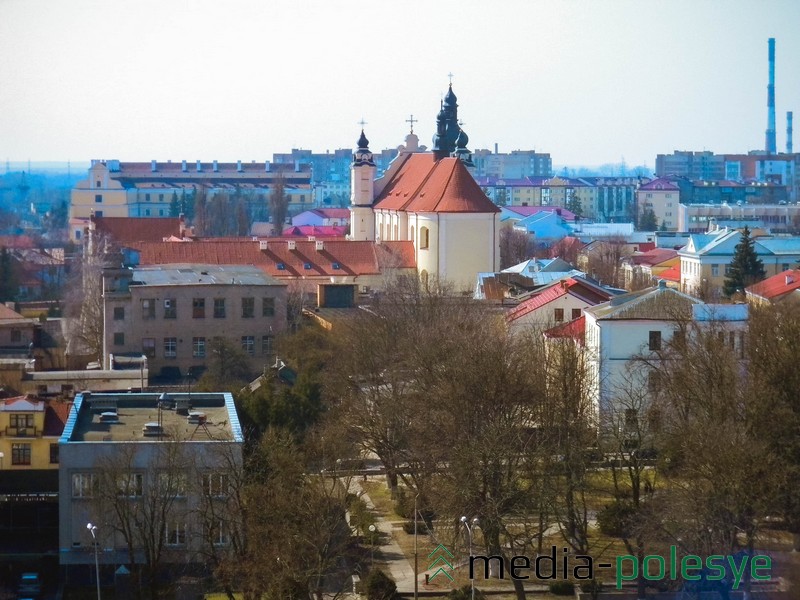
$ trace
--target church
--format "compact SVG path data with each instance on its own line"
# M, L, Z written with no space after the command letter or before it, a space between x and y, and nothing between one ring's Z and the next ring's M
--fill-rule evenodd
M362 130L351 168L351 228L350 239L360 241L412 241L418 273L423 282L433 279L447 280L459 291L466 292L475 288L478 273L499 271L499 209L486 195L468 170L472 165L467 136L458 123L457 100L451 85L442 102L437 119L432 151L427 153L412 128L397 156L381 178L376 179L376 166L365 134Z

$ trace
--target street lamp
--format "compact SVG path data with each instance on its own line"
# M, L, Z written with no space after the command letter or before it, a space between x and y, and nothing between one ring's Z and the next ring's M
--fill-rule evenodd
M460 520L465 527L468 534L470 563L471 565L473 552L472 548L473 542L473 530L478 524L478 518L476 517L472 519L472 526L471 528L468 520L466 516L462 516ZM475 596L474 578L470 578L471 590L471 600L474 600Z
M417 534L417 521L418 517L417 508L417 504L419 493L416 493L414 500L414 600L418 600L418 557Z
M374 569L374 557L375 537L376 527L373 523L367 528L370 532L371 554L371 570Z
M98 548L96 534L98 528L90 522L86 526L91 533L93 540L95 560L96 574L96 578L97 600L101 600L100 584L99 577L99 571Z

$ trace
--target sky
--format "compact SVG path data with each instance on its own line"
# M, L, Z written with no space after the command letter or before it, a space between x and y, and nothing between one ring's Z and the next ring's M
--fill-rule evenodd
M786 111L794 110L800 125L800 0L235 0L0 0L0 161L86 161L93 158L129 160L269 161L274 153L303 147L318 152L356 146L362 120L373 151L403 144L412 113L421 143L429 145L450 72L470 148L524 149L550 153L555 165L586 166L619 163L654 166L656 154L705 149L720 153L739 153L764 147L768 74L767 39L776 37L776 101L778 150L786 150Z

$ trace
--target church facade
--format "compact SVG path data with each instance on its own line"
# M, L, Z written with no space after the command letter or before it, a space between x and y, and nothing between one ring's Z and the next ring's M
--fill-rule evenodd
M468 138L458 123L456 97L451 86L444 99L438 116L432 151L426 153L419 145L418 137L411 131L397 156L381 178L376 179L376 166L363 129L351 167L351 240L390 241L412 241L418 274L424 282L433 279L449 281L457 291L471 291L474 287L478 273L499 271L499 244L500 210L486 195L470 173L471 155L467 148Z

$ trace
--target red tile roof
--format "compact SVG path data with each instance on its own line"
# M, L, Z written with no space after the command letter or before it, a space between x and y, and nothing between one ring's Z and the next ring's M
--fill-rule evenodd
M96 231L107 235L120 245L133 242L159 241L171 236L181 237L181 227L180 218L164 217L138 218L134 217L94 217Z
M775 300L795 290L800 289L800 269L791 269L770 277L745 289L747 293L760 297L766 300Z
M30 249L35 247L34 240L29 236L23 235L19 236L9 235L2 235L0 238L0 247L12 249Z
M558 325L544 332L545 337L552 339L559 339L570 338L576 340L580 345L584 345L585 335L585 316L584 315L572 321Z
M28 319L21 314L8 307L4 304L0 302L0 320L22 320L27 321Z
M676 250L663 248L657 248L638 254L630 255L629 259L632 264L641 265L657 265L671 259L675 258L678 254Z
M415 153L409 155L393 177L385 186L375 203L375 209L402 210L413 212L467 213L496 213L501 211L486 195L458 158L446 158L436 161L431 153Z
M662 191L679 191L680 188L672 181L670 179L661 177L642 185L639 189L641 190Z
M568 278L552 284L518 305L508 312L506 316L508 322L514 321L567 294L572 295L592 306L607 301L613 296L609 293L603 292L597 287L588 285L582 281L574 278Z
M317 241L297 240L273 240L255 241L243 239L219 241L211 239L186 243L160 242L146 242L132 245L140 252L140 262L142 266L164 264L202 264L255 265L269 275L279 278L292 278L306 276L335 276L380 274L382 267L407 268L416 268L413 245L411 241L396 241L377 244L369 241L317 240L323 244L321 251L316 249ZM295 244L295 249L289 250L289 243ZM335 270L334 263L340 267ZM261 244L267 246L262 250Z
M43 436L60 436L63 432L70 410L72 406L72 402L60 401L53 400L48 402L45 411L45 415L43 431Z
M677 264L661 272L658 276L658 278L670 281L679 283L681 279L680 261Z

